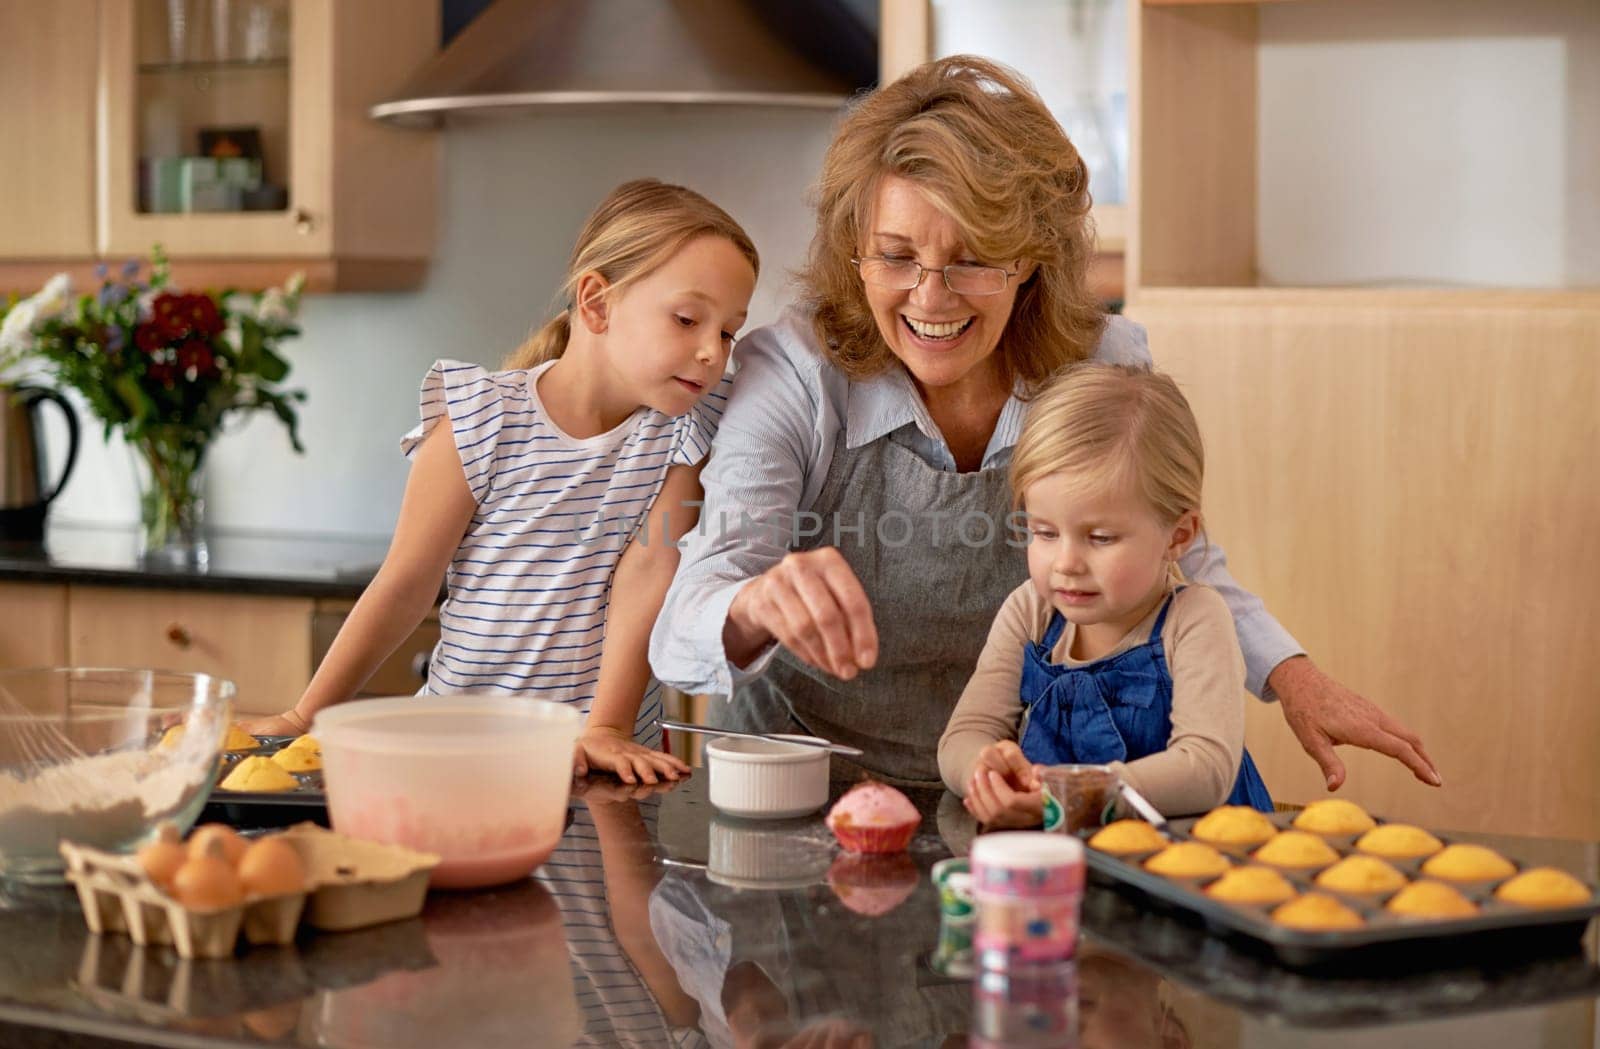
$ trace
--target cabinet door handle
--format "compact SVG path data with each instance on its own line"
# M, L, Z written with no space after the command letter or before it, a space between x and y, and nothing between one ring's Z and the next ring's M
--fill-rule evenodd
M293 219L296 232L301 235L309 235L315 227L315 221L311 213L303 208L297 208L293 213Z
M193 644L193 638L188 629L181 624L173 623L167 628L166 635L168 640L180 649L187 649Z
M410 668L413 674L421 681L426 683L429 676L429 667L431 659L431 650L425 650L415 654L411 661Z

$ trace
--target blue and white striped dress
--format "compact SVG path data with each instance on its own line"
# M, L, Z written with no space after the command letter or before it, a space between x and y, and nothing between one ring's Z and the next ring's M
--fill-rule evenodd
M597 686L610 583L623 549L650 508L672 465L694 465L707 455L731 381L726 378L688 413L674 418L643 406L612 431L583 440L566 434L547 416L534 384L548 363L532 369L492 372L473 364L441 359L430 368L420 388L421 424L401 440L408 458L437 423L447 417L477 509L446 574L447 596L440 609L441 639L433 653L424 695L473 691L523 695L575 704L587 714ZM649 747L659 746L660 685L652 678L636 719L634 740ZM641 541L664 541L662 536L645 534Z

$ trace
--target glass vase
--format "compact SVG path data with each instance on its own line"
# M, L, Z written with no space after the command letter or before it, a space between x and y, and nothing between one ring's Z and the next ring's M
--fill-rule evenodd
M146 563L169 567L205 568L208 562L208 551L204 533L204 474L206 445L180 435L155 432L129 443L138 484L140 515L140 556Z

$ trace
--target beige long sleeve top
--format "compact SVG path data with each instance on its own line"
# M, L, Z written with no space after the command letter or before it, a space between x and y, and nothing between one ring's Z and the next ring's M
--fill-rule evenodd
M1216 590L1192 583L1176 595L1161 634L1167 664L1173 679L1172 728L1166 750L1112 766L1167 817L1206 811L1226 800L1237 778L1244 749L1245 666L1229 608ZM1029 581L1011 593L997 616L981 656L940 741L938 755L941 776L951 791L961 795L979 751L992 742L1017 739L1023 710L1020 698L1024 643L1042 641L1054 611ZM1121 640L1110 656L1142 643L1149 637L1160 606ZM1087 664L1068 656L1076 628L1069 622L1049 657L1055 664L1074 666Z

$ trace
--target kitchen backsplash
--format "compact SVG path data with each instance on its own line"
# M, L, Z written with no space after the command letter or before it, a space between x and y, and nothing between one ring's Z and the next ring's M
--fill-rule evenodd
M836 113L691 109L683 111L544 116L464 123L445 132L439 242L427 283L417 294L308 296L301 317L304 335L284 346L293 363L292 382L309 392L301 417L305 456L293 454L281 427L266 418L246 425L215 444L207 492L209 523L222 528L385 535L392 530L408 472L397 440L417 419L417 385L430 362L442 356L494 365L545 317L580 223L609 187L630 177L651 176L686 184L713 198L746 226L762 255L762 274L751 309L750 327L772 320L790 297L790 273L803 261L812 228L805 193L819 168ZM74 477L51 511L54 519L119 525L137 519L130 460L119 440L105 445L90 431ZM61 432L46 432L50 452L65 447Z

